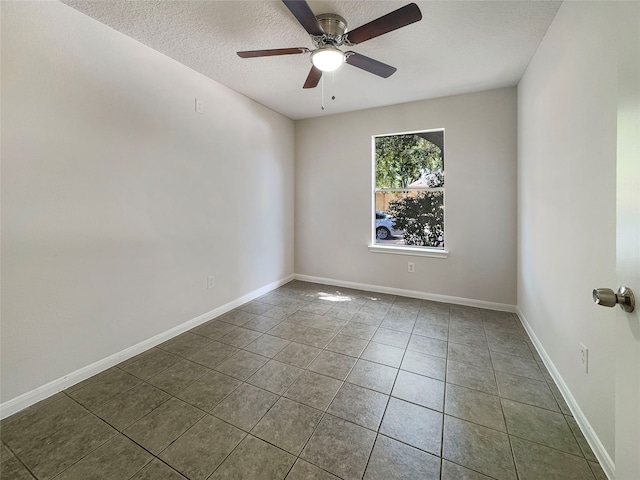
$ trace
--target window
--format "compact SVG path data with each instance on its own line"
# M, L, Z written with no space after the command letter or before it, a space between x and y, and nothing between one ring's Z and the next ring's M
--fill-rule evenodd
M374 246L417 251L444 251L445 244L444 217L445 178L444 171L444 130L429 131L377 136L373 136L374 164Z

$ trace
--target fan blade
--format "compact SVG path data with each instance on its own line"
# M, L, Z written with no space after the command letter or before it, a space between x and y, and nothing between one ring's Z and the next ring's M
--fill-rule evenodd
M358 44L368 40L390 32L418 21L422 19L421 13L418 7L414 2L392 12L357 28L347 33L347 39L352 44Z
M322 76L322 71L313 65L303 87L305 89L311 88L315 88L318 84Z
M310 35L319 36L325 33L309 6L305 0L282 0L285 5L303 27Z
M295 54L308 53L309 49L302 47L297 48L289 48L275 49L263 50L243 51L237 52L237 55L243 58L261 57L268 56L273 56Z
M396 72L396 68L360 54L353 52L346 52L347 56L346 63L384 78L387 78Z

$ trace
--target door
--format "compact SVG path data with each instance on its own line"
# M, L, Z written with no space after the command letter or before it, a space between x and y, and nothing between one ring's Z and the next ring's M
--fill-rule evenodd
M640 27L640 2L616 2L618 10L618 119L617 158L616 261L618 284L630 287L636 296L636 307L633 313L626 313L616 306L616 411L615 462L616 480L640 480L640 304L640 205Z

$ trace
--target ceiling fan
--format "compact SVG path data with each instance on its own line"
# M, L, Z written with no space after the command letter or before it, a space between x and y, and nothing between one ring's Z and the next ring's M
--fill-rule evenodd
M311 53L312 68L302 88L313 88L317 86L324 72L336 70L345 62L351 65L384 78L391 76L397 69L391 66L352 51L344 52L337 47L345 45L352 46L393 31L418 21L423 17L416 3L409 4L374 20L353 30L347 31L347 23L341 16L331 13L315 15L305 0L281 0L308 33L315 47L313 50L303 47L245 51L236 52L240 57L245 58Z

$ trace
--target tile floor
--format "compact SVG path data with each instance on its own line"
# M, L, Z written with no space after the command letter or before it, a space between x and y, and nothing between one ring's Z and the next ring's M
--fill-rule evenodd
M191 479L384 480L399 479L481 480L600 479L606 478L567 407L516 317L512 314L294 281L260 298L177 337L2 421L1 479Z

